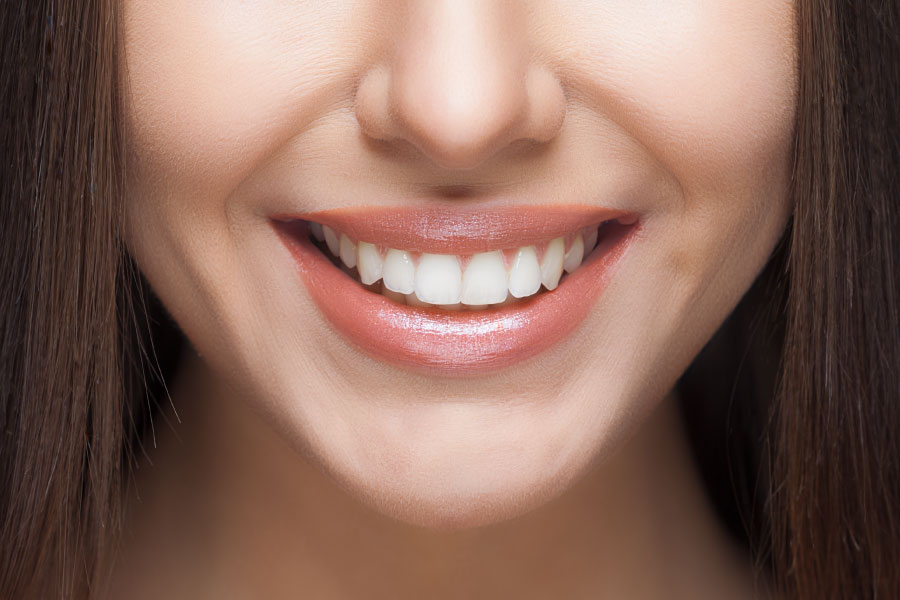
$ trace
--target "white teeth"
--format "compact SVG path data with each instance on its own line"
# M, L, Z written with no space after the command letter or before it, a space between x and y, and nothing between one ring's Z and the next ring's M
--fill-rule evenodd
M580 266L584 255L584 242L580 234L576 236L571 248L565 255L564 260L564 268L567 273L571 273Z
M544 253L541 263L541 281L547 290L552 290L557 287L563 271L564 255L564 239L560 237L553 240L549 243Z
M558 237L548 242L538 262L536 246L526 246L516 249L508 268L502 250L475 253L466 261L455 255L424 253L415 262L410 252L388 248L383 258L375 244L361 241L356 243L345 234L337 232L328 226L309 221L309 234L320 242L324 241L329 251L349 269L356 268L362 284L368 286L382 280L380 287L382 294L398 303L425 307L436 306L445 310L483 310L489 307L503 306L539 292L542 284L548 291L557 288L564 271L570 273L577 269L598 243L598 225L576 232L569 251L565 252L565 237ZM461 268L461 262L466 262L465 272Z
M586 231L584 235L584 256L589 255L596 245L598 238L598 226L593 226Z
M341 259L348 268L354 268L357 264L357 250L356 246L345 234L341 234L340 239L340 255Z
M516 298L520 298L531 295L537 292L541 284L541 272L534 246L527 246L518 250L512 264L509 275L509 293Z
M402 304L406 304L406 296L402 294L389 289L382 282L381 289L381 294L391 300L397 303Z
M454 255L422 253L415 274L415 294L420 300L434 304L455 304L460 301L461 287L461 271L458 257Z
M384 285L391 290L403 294L413 293L415 289L415 283L416 269L409 254L405 251L393 249L389 249L385 257L383 269L383 277Z
M340 256L340 241L338 236L333 229L327 226L323 226L323 232L326 244L330 252L336 257Z
M515 297L511 295L509 295L506 300L500 303L492 305L492 306L503 307L508 305L513 304L519 300Z
M405 294L405 300L407 305L415 306L420 307L431 307L435 305L423 301L418 298L415 293Z
M315 238L317 240L321 242L325 240L324 236L323 227L321 224L314 222L309 222L309 227L310 231Z
M465 304L476 305L499 303L506 299L508 287L508 275L501 251L494 251L475 254L471 257L463 275L462 281L461 302Z
M357 249L357 265L360 277L363 284L368 285L376 282L382 277L384 265L376 247L372 244L367 242L359 242Z

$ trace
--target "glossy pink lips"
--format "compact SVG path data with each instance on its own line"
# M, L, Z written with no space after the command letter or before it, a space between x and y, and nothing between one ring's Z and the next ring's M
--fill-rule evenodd
M272 225L294 257L301 276L318 308L340 333L367 353L392 363L447 375L464 375L500 368L536 355L563 339L584 320L641 223L623 211L559 208L548 210L508 210L505 222L499 212L463 215L453 219L442 213L382 209L335 213L329 212L273 218ZM401 305L368 290L338 268L312 244L307 233L306 220L332 225L358 239L405 249L462 254L517 245L552 238L582 226L618 218L629 225L614 223L603 226L600 239L593 253L553 291L541 293L508 306L469 312L458 312ZM471 235L461 235L466 225Z

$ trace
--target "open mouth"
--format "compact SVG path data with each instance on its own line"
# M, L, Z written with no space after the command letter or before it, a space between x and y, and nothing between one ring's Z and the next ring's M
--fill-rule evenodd
M371 292L378 293L399 304L421 307L434 307L446 310L480 310L510 305L531 296L556 289L569 273L575 272L596 247L599 240L614 232L623 223L614 219L588 226L544 242L471 254L450 254L419 252L382 246L362 240L354 240L344 233L314 221L306 222L309 238L333 263Z
M563 339L583 321L641 223L636 215L623 211L582 207L523 207L485 211L402 209L367 209L324 211L309 214L272 216L272 226L294 258L302 280L319 310L343 337L376 358L396 364L454 376L503 367L541 352Z

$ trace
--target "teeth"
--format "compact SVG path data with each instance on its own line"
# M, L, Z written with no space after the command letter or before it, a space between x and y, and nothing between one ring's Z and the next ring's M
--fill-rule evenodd
M565 255L564 260L564 268L567 273L570 273L579 267L582 261L584 253L584 242L580 234L576 236L571 248Z
M382 282L381 289L381 294L393 301L399 304L406 304L406 296L402 294L389 289Z
M434 304L422 301L417 297L415 293L405 294L405 301L407 305L415 306L420 307L429 307L434 306Z
M558 237L546 244L539 262L536 246L525 246L513 251L496 250L474 254L466 260L455 255L426 253L415 256L404 250L387 249L384 257L374 244L362 241L356 243L345 234L337 232L328 226L309 222L309 234L320 242L324 241L332 255L340 260L349 274L357 274L362 284L368 286L380 282L381 293L397 303L420 307L437 307L447 310L483 310L489 307L505 306L538 292L542 284L548 291L557 288L564 272L571 273L581 265L585 256L593 250L598 241L598 226L589 227L576 233L569 250L565 252L565 237ZM467 265L463 271L461 263Z
M546 289L551 290L556 288L563 272L564 254L564 239L560 237L553 240L549 243L541 262L541 280Z
M327 226L323 226L323 232L326 244L330 252L336 257L340 256L340 241L334 230Z
M475 254L471 257L462 278L461 302L470 305L479 305L499 303L506 299L508 287L508 275L502 254L499 250Z
M366 242L359 242L357 249L357 265L361 280L363 284L368 285L376 282L382 277L384 264L377 249L373 244Z
M458 257L454 255L422 253L415 274L415 294L420 300L434 304L455 304L460 302L461 286L461 271Z
M513 261L509 277L509 293L516 298L522 298L536 293L541 286L541 272L534 246L527 246L518 250Z
M323 227L321 224L314 222L309 222L309 229L317 241L321 242L325 240L324 235Z
M414 292L415 288L415 281L416 269L409 254L405 251L393 249L389 249L385 257L383 272L383 281L385 286L391 290L403 294L409 294Z
M356 246L345 234L341 234L340 239L340 256L342 261L347 267L351 269L357 265L357 250Z
M515 303L519 299L511 295L509 295L506 300L500 303L493 305L494 306L503 307Z

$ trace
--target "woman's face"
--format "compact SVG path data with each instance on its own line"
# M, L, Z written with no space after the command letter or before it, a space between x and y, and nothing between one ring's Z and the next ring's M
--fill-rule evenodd
M760 272L787 222L795 89L793 7L788 0L544 1L539 0L307 1L294 0L125 1L124 67L129 147L128 246L161 299L212 371L280 435L364 501L403 520L434 526L477 525L514 515L556 496L597 461L609 456L663 398ZM424 299L446 307L415 307Z

